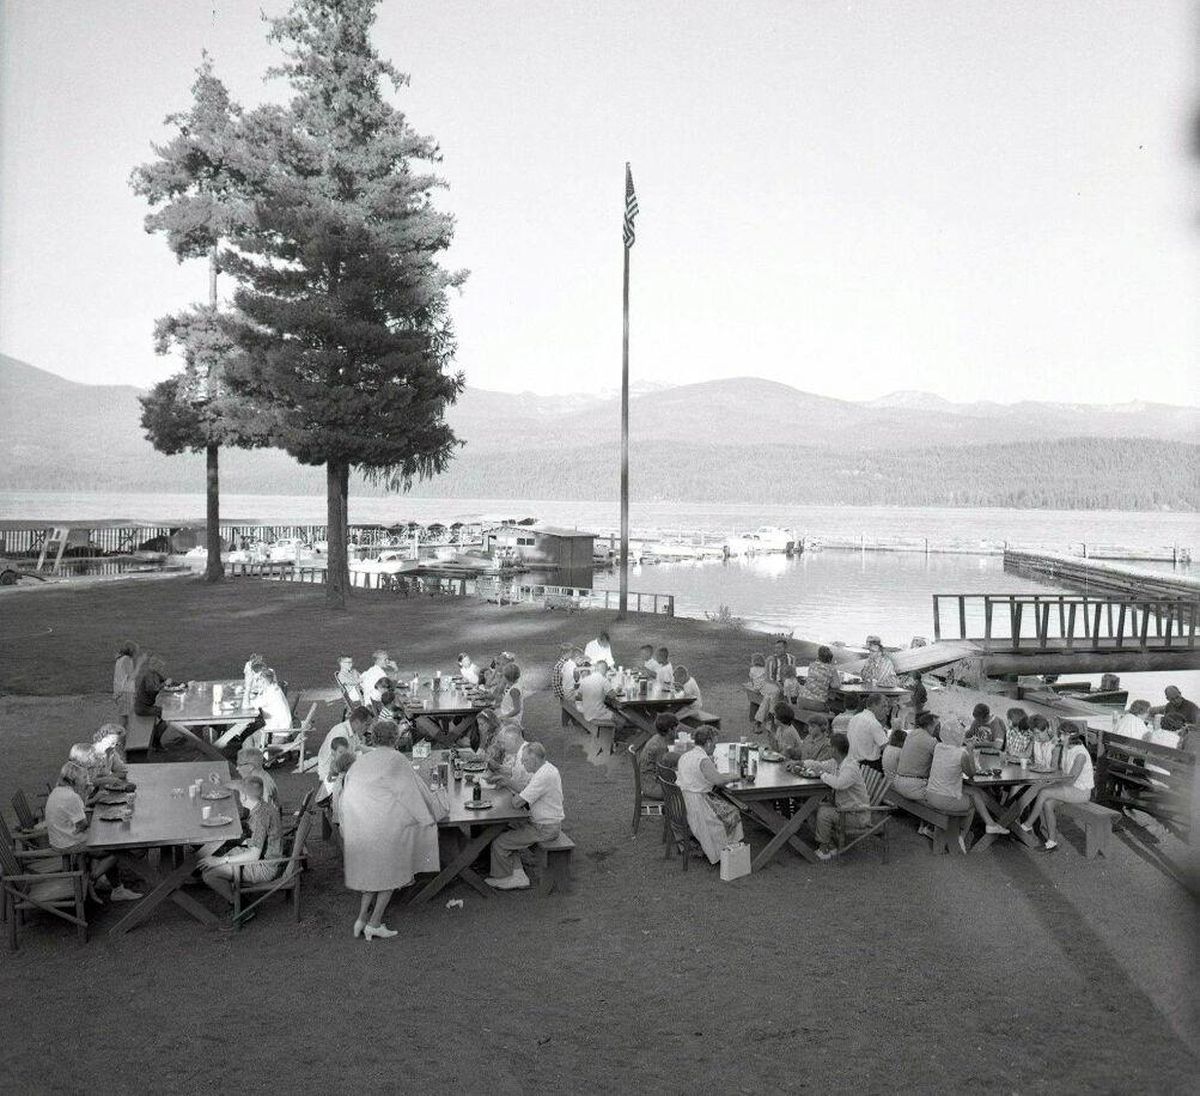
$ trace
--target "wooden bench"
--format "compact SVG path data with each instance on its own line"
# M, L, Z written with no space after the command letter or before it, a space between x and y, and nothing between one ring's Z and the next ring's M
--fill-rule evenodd
M143 754L149 750L153 731L157 721L155 716L141 716L131 713L129 717L126 732L125 751L127 755L132 753Z
M580 607L579 601L571 595L567 594L551 594L549 593L544 596L543 605L544 610L561 609L565 609L569 613L578 610Z
M538 893L544 897L557 889L568 890L570 879L570 857L576 843L566 834L562 832L552 841L535 845L535 859L539 872Z
M1091 801L1078 803L1056 803L1056 810L1059 815L1072 818L1085 829L1085 858L1092 859L1100 853L1108 857L1114 823L1119 817L1119 813L1097 803Z
M1096 780L1095 798L1099 804L1118 810L1135 809L1156 818L1176 837L1186 843L1192 838L1193 803L1197 796L1197 777L1196 756L1187 750L1154 744L1101 731L1097 737Z
M702 710L682 718L680 721L689 726L696 727L711 727L717 730L721 729L721 721L720 716Z
M561 723L564 728L575 725L593 736L601 747L600 752L612 753L615 741L616 729L615 721L610 718L603 720L587 720L569 697L564 697L562 703Z
M947 852L962 851L959 841L959 836L968 832L974 815L974 808L964 814L950 814L936 809L923 802L908 799L892 788L884 794L883 799L887 804L910 814L935 828L935 835L932 844L932 850L935 855Z

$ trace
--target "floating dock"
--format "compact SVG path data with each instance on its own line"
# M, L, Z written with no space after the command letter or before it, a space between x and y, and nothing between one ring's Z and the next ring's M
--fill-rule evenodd
M1139 598L1181 598L1200 599L1200 579L1188 575L1139 567L1131 563L1102 561L1059 553L1008 549L1003 556L1005 570L1030 576L1049 579L1085 594L1113 594Z

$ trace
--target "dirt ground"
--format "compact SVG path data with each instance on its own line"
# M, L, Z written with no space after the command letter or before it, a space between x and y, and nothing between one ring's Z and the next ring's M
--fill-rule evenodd
M11 1092L179 1091L690 1092L702 1085L724 1092L1194 1092L1200 1071L1195 904L1180 887L1116 842L1110 860L1084 861L1078 831L1052 856L1000 842L982 857L935 857L905 818L894 821L890 863L872 849L841 864L814 866L786 853L761 872L726 885L707 864L665 862L654 821L630 837L631 787L628 767L589 764L581 734L562 730L546 673L562 640L591 638L608 617L363 594L341 615L324 609L320 590L243 581L213 589L188 579L0 593L0 693L0 803L51 778L71 742L82 739L111 711L107 693L115 644L129 636L162 651L177 678L234 677L247 653L261 650L294 686L326 688L342 651L365 665L371 648L387 644L405 667L448 668L460 648L480 658L504 648L517 652L531 690L526 724L564 774L569 832L577 843L571 891L542 900L530 891L481 897L461 886L411 914L394 902L387 920L402 935L370 944L350 937L358 901L343 888L335 845L314 841L300 925L281 900L239 932L204 930L171 905L119 942L104 935L111 911L96 915L91 943L80 948L67 926L31 923L17 953L0 957L0 1075ZM652 639L689 665L731 739L747 731L740 682L762 636L689 620L636 616L609 627L619 656ZM279 780L285 804L297 803L310 779L286 773ZM320 709L315 741L336 718L331 706ZM766 839L747 825L752 845Z

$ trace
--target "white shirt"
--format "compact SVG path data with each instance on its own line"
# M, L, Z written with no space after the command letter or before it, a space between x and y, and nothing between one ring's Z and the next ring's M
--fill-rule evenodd
M561 823L565 817L563 806L563 793L560 773L554 765L547 761L543 761L542 765L531 775L518 797L529 805L531 821L537 824L554 824Z
M563 663L560 673L560 686L564 696L572 696L576 688L576 683L575 676L577 669L577 665L574 659L569 658Z
M606 662L611 668L615 665L610 644L602 644L598 638L589 642L585 648L585 655L592 664L602 660Z
M1091 791L1094 786L1094 772L1092 760L1085 747L1080 744L1074 744L1067 749L1063 767L1065 773L1069 773L1074 766L1076 758L1082 756L1084 764L1078 776L1068 785L1086 791Z
M610 713L604 701L609 691L607 677L594 671L583 678L579 686L579 706L584 718L590 721L602 721L610 718Z
M278 684L274 684L267 687L257 700L257 705L262 712L265 720L264 730L273 731L283 731L290 730L292 726L292 716L290 706L285 694Z
M1144 741L1148 740L1152 729L1142 717L1126 711L1118 722L1115 733L1121 736Z
M672 684L674 680L674 672L672 664L668 662L665 664L660 664L659 668L656 674L658 685L665 686Z
M46 801L44 815L50 847L57 849L67 849L79 844L83 838L83 834L76 829L76 824L86 819L83 800L73 789L59 784L51 790Z
M662 665L653 657L643 662L643 668L652 676L657 678Z
M865 709L855 714L850 720L847 731L849 746L848 758L857 762L878 760L889 736L872 711Z
M702 699L698 684L693 677L689 677L685 683L677 691L678 696L691 700L693 702L676 712L677 716L682 716L695 713L701 710Z
M361 674L360 683L364 700L377 699L375 695L375 687L379 680L387 676L387 671L379 665L373 665Z
M362 744L348 720L333 726L324 739L318 751L317 758L317 774L322 781L328 781L332 759L332 741L338 737L346 739L352 751L357 752L362 749Z

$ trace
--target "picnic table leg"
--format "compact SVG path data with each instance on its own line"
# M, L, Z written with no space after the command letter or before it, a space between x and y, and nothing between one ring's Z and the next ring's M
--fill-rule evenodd
M821 795L809 795L791 818L787 819L759 800L735 801L739 807L756 818L774 835L752 863L752 871L758 871L771 861L786 842L809 862L818 862L815 850L797 834L799 829L814 812L825 797Z
M476 858L506 827L508 823L491 823L482 825L478 834L463 843L457 855L431 880L415 893L406 906L418 906L433 897L456 878L462 876L484 896L489 892L486 886L478 883L478 876L470 868Z
M1001 803L996 795L989 789L978 787L985 800L990 812L1000 826L1004 826L1012 836L1028 847L1037 847L1036 837L1020 828L1019 821L1028 803L1037 792L1032 786L1019 796L1015 796L1006 805ZM972 854L986 850L1000 835L985 832L980 838L971 845L969 851Z
M199 859L216 851L225 842L210 842L196 851L187 853L180 864L165 875L157 875L146 862L127 856L120 856L121 863L154 887L119 920L109 930L109 935L120 936L146 920L163 901L170 898L197 920L208 926L216 925L220 919L190 896L181 893L179 889L193 873Z
M176 723L173 729L182 734L197 747L200 752L209 758L227 763L229 759L219 748L212 743L202 734L197 734L191 727Z

